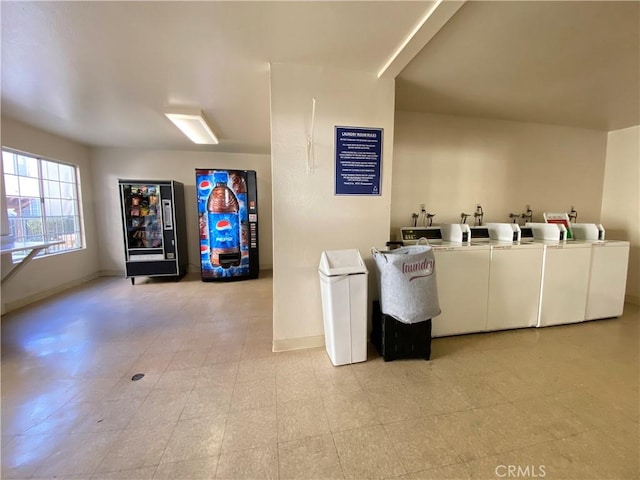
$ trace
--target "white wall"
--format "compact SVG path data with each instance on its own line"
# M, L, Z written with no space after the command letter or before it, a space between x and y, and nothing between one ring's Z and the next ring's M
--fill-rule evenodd
M19 122L3 117L1 134L2 146L41 156L50 159L77 165L80 173L81 201L84 218L85 248L81 250L42 258L35 258L2 287L2 312L4 313L85 281L98 275L98 252L94 208L94 198L91 186L92 172L89 148L64 138L37 129ZM2 268L3 274L11 268L10 255L2 255Z
M601 221L606 230L606 238L610 239L627 240L631 245L627 283L626 300L640 306L640 125L626 129L609 132L608 137Z
M95 208L101 218L97 226L100 244L100 269L103 274L124 275L124 256L123 235L118 186L118 179L141 179L174 180L183 183L185 187L185 194L189 271L200 271L200 260L195 183L195 168L211 168L255 170L257 174L258 188L260 268L264 269L272 267L271 178L270 155L140 149L112 148L97 148L92 151L93 168L93 185L94 197L100 201Z
M458 223L462 212L473 213L476 204L480 204L485 212L484 221L509 222L509 213L523 213L527 204L531 206L535 221L542 221L542 212L568 212L574 205L582 222L597 222L600 216L607 137L606 132L567 127L397 111L395 127L394 162L391 214L391 236L397 236L400 227L410 225L412 212L418 213L420 204L425 202L427 211L435 214L434 223Z
M356 248L368 259L371 246L383 246L388 239L390 212L394 101L394 80L379 80L374 74L309 66L274 64L271 68L271 140L272 150L274 237L273 305L274 351L324 345L318 266L322 250ZM334 126L378 127L384 129L382 195L373 197L354 197L334 196ZM312 100L316 97L316 111L314 141L316 166L312 174L306 172L306 142L311 120ZM369 261L369 294L375 293L375 274Z

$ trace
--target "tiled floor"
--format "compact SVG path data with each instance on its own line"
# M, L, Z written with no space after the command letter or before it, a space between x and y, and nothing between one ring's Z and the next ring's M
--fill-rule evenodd
M139 280L134 287L124 278L102 278L71 291L2 317L2 478L112 479L251 478L307 479L376 478L423 479L471 478L626 479L639 478L639 308L628 304L624 317L575 325L434 339L432 360L384 361L372 350L368 362L335 368L321 349L275 354L271 352L271 279L267 273L260 280L231 283L203 283L194 274L176 282ZM138 372L146 375L139 381L130 380Z

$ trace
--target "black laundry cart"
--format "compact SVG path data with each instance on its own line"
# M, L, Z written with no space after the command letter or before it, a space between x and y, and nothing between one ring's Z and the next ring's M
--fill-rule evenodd
M413 324L405 324L388 315L381 313L379 301L374 301L372 311L372 322L371 341L385 361L391 361L397 359L411 359L420 358L430 361L431 351L431 339L432 323L431 319Z

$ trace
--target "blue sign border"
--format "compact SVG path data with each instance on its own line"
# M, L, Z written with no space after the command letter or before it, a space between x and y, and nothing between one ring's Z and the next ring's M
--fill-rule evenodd
M383 128L349 127L335 126L335 195L348 195L381 196L381 176L383 137Z

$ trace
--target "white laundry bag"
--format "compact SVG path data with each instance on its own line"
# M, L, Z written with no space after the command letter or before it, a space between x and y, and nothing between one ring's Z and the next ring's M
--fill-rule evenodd
M411 324L429 320L441 313L438 300L435 261L435 257L431 247L427 245L404 246L394 250L382 251L372 248L372 253L377 269L378 290L380 295L380 306L382 313L392 316L403 323Z

